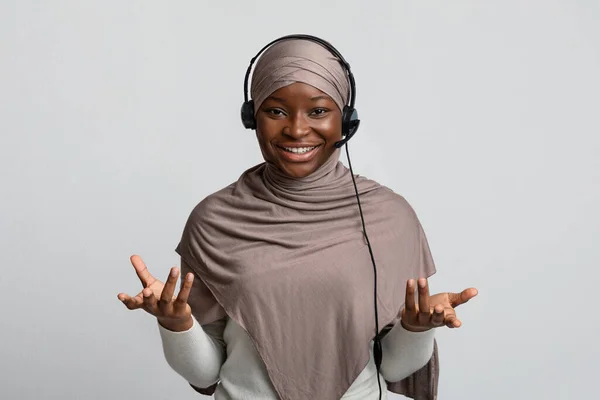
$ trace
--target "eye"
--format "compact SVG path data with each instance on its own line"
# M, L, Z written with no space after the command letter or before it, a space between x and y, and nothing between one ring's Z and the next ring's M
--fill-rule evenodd
M279 117L285 115L283 110L276 108L270 108L265 110L266 113L272 116Z
M319 117L324 116L329 110L325 108L316 108L318 109L314 109L311 113L311 115Z

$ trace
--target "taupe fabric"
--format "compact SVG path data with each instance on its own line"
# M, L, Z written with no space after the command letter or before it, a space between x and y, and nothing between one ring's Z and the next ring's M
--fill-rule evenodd
M339 160L340 150L336 150L324 165L306 178L298 179L286 176L270 163L262 163L244 172L237 181L201 201L190 215L176 250L202 281L204 289L189 300L200 323L207 324L227 315L247 331L266 367L269 377L282 400L337 400L344 394L369 361L369 345L375 334L373 295L373 268L362 230L358 207L350 172ZM436 271L424 232L414 210L403 197L369 179L357 176L357 185L378 272L379 327L387 329L397 323L404 303L406 281L411 278L428 277ZM348 81L336 58L319 45L308 41L287 40L270 47L258 61L253 77L252 94L257 109L269 93L294 82L308 83L331 96L342 109L348 95ZM421 400L434 400L437 391L438 369L437 348L428 366L401 382L388 384L390 390ZM206 395L215 391L213 386L202 391Z
M267 49L257 61L253 72L251 86L251 96L254 101L255 113L259 110L260 106L265 99L276 90L296 82L302 82L310 85L329 95L336 103L341 111L348 100L350 88L346 72L336 57L318 43L304 40L291 39L279 42Z
M267 369L270 379L282 399L340 399L369 360L369 344L374 335L373 273L368 251L362 233L354 190L349 172L337 158L338 152L321 168L305 179L293 179L284 176L270 164L263 163L246 171L238 181L203 200L192 212L187 222L177 251L202 280L215 298L191 299L192 308L215 309L217 302L228 315L247 331ZM435 269L424 233L413 210L403 197L366 178L358 177L357 181L368 231L378 268L379 327L395 323L403 305L406 279L428 277ZM214 318L199 320L201 324L213 322Z

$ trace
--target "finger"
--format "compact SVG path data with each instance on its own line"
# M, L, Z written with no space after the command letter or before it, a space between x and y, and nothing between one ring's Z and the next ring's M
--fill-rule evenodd
M157 303L157 299L152 290L148 288L146 288L142 291L143 299L143 303L145 310L154 315L158 315L159 313L158 305Z
M446 326L449 328L458 328L462 325L461 321L454 317L453 318L445 322Z
M186 275L181 288L179 292L177 297L174 302L174 310L177 312L181 312L185 307L187 303L189 294L191 290L193 284L194 276L191 272Z
M130 260L135 270L137 275L141 282L144 287L150 286L156 279L153 275L151 275L141 257L137 255L130 256Z
M405 301L405 308L407 312L411 315L415 314L416 312L415 295L415 281L414 279L411 279L407 280L406 288Z
M420 324L424 326L429 323L430 318L431 314L429 303L429 291L427 279L422 278L418 280L418 305L419 309L418 320Z
M132 297L126 294L122 293L121 292L118 296L118 297L128 309L132 310L140 308L143 305L143 301L139 295L134 297Z
M464 290L460 293L449 293L449 298L451 306L454 308L458 306L467 302L478 294L477 288L469 288Z
M452 328L457 328L461 326L462 325L461 321L457 318L455 312L454 314L454 310L448 310L448 308L445 312L445 318L444 323L447 327Z
M434 326L442 326L444 323L444 317L445 317L444 313L444 309L443 305L439 304L434 307L433 314L431 319Z
M159 307L161 308L170 306L172 304L178 278L179 274L178 268L172 266L168 277L161 294L160 299Z

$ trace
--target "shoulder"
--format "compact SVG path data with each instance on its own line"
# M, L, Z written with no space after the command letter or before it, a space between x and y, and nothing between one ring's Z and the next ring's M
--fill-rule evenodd
M399 223L403 223L412 226L419 223L415 210L409 201L402 195L386 187L386 196L388 200L386 203L387 211L392 219Z
M188 219L188 223L202 223L208 216L216 214L227 206L227 199L230 198L234 189L235 183L232 183L207 196L195 205L190 212Z
M368 178L360 177L361 181L364 182L366 187L373 188L360 195L361 202L368 202L372 209L376 210L378 214L383 215L388 218L398 221L411 222L418 222L417 215L414 208L405 196L388 187Z
M227 217L229 213L234 212L239 209L240 203L244 201L244 192L243 187L247 185L247 181L252 177L255 177L256 173L265 163L261 163L250 168L244 171L236 181L230 183L226 186L207 196L195 205L192 209L189 215L188 222L196 222L194 223L204 222L216 216Z

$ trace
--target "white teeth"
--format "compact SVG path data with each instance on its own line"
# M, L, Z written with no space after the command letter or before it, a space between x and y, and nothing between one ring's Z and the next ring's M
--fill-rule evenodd
M283 147L286 151L293 152L293 153L302 154L312 150L318 146L313 146L315 147L307 147L297 148Z

